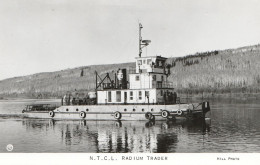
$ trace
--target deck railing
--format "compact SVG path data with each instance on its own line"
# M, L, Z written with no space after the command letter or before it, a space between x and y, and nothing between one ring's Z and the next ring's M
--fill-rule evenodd
M128 82L125 86L122 86L122 84L108 83L102 83L101 87L98 89L103 89L101 90L106 89L129 89L129 85L130 86Z
M169 88L174 88L173 83L169 82L154 82L153 85L153 87L160 88L158 89Z

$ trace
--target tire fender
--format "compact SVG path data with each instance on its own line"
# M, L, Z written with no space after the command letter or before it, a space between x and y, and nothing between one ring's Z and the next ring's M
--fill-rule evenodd
M80 118L84 119L86 117L86 113L83 111L81 111L79 115L80 117Z
M53 118L55 116L55 112L53 111L49 111L49 116Z
M116 111L114 114L114 118L118 120L120 120L122 118L122 114L120 112Z

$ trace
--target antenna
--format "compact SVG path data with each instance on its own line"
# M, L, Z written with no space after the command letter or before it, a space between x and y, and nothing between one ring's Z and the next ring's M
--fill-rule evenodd
M139 57L141 57L142 52L142 48L143 48L147 46L151 43L151 40L142 40L141 31L143 27L141 23L139 23Z

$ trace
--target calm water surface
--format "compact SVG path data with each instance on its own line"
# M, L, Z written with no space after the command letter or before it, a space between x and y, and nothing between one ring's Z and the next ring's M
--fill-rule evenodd
M237 152L241 153L250 152L260 152L260 103L256 100L245 101L228 99L226 100L211 100L211 111L208 115L211 119L211 124L209 125L202 122L190 122L180 121L172 122L160 121L156 122L138 121L124 121L120 122L112 121L82 121L62 120L58 121L38 119L29 119L22 116L21 111L26 104L30 104L34 102L41 103L50 103L59 104L58 100L30 100L0 101L0 152L5 153L7 144L11 144L15 147L12 152L82 152L90 153L117 152L129 152L133 153L140 152L156 152L162 153L166 152L193 153L215 152L213 153L230 152Z

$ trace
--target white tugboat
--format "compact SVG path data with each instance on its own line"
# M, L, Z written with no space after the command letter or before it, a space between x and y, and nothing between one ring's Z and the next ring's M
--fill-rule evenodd
M129 69L118 69L118 70L113 81L108 73L103 79L96 72L96 87L95 92L90 92L82 96L78 95L66 94L62 100L62 105L59 107L54 107L50 105L43 104L29 105L23 111L27 117L38 118L65 119L103 120L148 120L152 121L157 120L173 120L177 118L185 118L189 120L198 119L204 119L206 114L210 109L208 102L194 103L181 103L173 87L173 84L167 80L170 71L166 67L166 58L159 56L150 56L142 57L142 48L149 45L150 40L142 40L141 33L142 25L139 23L139 57L136 58L136 67Z

